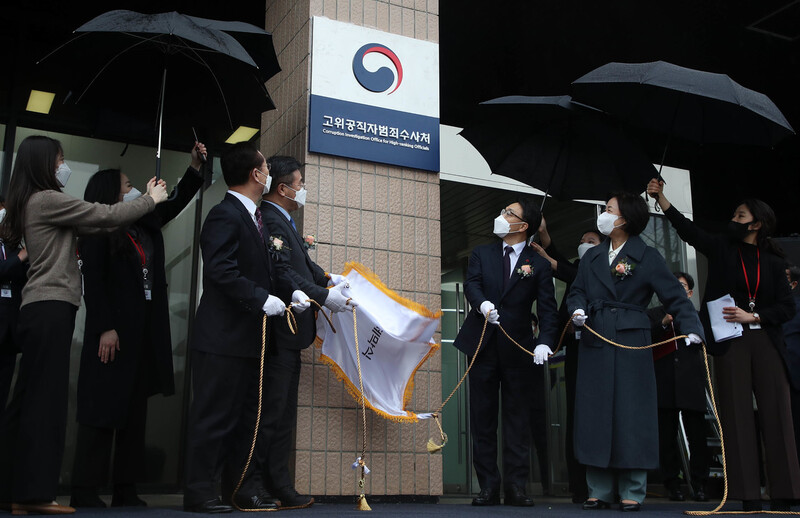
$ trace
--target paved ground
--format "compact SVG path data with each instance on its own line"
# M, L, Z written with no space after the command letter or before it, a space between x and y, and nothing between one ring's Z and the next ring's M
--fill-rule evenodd
M556 518L572 516L583 516L587 518L594 514L600 514L599 518L607 518L620 512L616 510L590 512L582 510L578 504L573 504L568 498L540 497L536 499L536 505L532 508L519 508L500 506L481 508L469 506L470 499L443 497L438 504L404 503L399 504L374 501L370 504L372 508L371 516L408 518L418 516L449 517L480 516L541 516ZM118 517L123 518L185 518L189 515L181 510L182 495L142 495L150 506L146 508L114 508L94 510L79 509L80 516L98 518ZM716 506L716 502L701 504L693 502L675 503L662 498L649 498L642 509L648 518L685 516L683 510L713 510ZM299 518L306 516L364 516L363 512L356 511L354 503L318 503L308 509L284 511ZM725 510L740 510L739 502L735 502L725 506ZM58 502L68 504L68 498L61 497ZM792 510L798 511L800 507Z

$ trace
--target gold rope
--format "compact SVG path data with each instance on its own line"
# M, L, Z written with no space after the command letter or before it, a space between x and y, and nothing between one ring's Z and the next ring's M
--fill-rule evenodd
M361 491L357 501L359 510L371 510L366 500L365 493L365 473L366 467L365 460L367 433L365 399L361 366L360 359L360 347L358 341L358 331L357 324L356 307L352 307L353 319L353 328L360 389L360 398L362 413L362 446L361 455L358 461L358 465L361 471L360 478L358 485ZM347 303L352 300L348 299Z
M274 511L278 509L248 509L242 508L235 502L235 497L242 485L250 465L255 448L260 425L263 394L263 382L266 346L266 332L267 316L265 313L262 318L262 330L259 374L258 401L257 416L250 449L245 466L236 487L231 496L231 501L234 507L240 511L247 512L259 512Z
M286 308L286 312L287 324L292 334L297 334L297 324L295 315L289 310L294 307L296 303L290 303ZM331 320L328 315L324 312L322 306L318 302L310 298L305 301L312 303L318 307L319 311L318 313L323 315L326 320L330 326L333 333L336 333L336 330Z

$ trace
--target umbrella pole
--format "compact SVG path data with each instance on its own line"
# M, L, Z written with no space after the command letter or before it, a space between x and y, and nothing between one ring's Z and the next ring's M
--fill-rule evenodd
M156 155L156 181L161 179L160 169L161 167L161 156L162 139L163 117L165 93L167 70L166 65L165 65L162 78L162 84L159 104L158 141Z

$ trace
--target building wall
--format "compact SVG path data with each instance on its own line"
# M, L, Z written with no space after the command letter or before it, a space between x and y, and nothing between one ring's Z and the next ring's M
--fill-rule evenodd
M308 195L308 205L295 216L303 234L316 234L319 244L311 257L325 270L340 273L347 261L358 261L373 270L391 289L434 310L441 308L440 203L438 174L307 152L311 16L319 16L438 43L438 0L312 0L308 1L268 0L266 4L265 28L272 33L282 71L266 85L278 108L263 115L261 148L266 155L287 153L303 162ZM295 482L298 492L316 495L353 495L357 493L357 472L350 467L362 449L360 409L327 367L318 361L319 353L313 346L303 352L296 435ZM442 491L442 455L429 455L425 447L429 437L438 437L438 430L431 420L409 425L390 422L368 411L366 461L373 473L367 476L365 490L368 495L440 495ZM417 372L411 409L422 412L435 410L441 402L441 364L438 352Z

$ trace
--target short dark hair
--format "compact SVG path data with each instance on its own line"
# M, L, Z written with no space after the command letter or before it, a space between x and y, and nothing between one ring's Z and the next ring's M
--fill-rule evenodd
M253 144L249 142L240 142L232 146L224 152L221 158L221 165L225 182L229 187L238 186L246 184L251 170L260 167L263 159L263 157Z
M685 279L687 283L689 290L693 290L695 285L695 283L693 277L689 274L685 272L677 271L673 273L675 274L674 275L679 281L681 277Z
M788 266L790 281L793 282L800 282L800 267L793 265Z
M636 236L640 234L646 227L650 217L647 202L640 196L630 192L621 191L610 194L608 199L617 198L619 212L626 222L621 228L629 235Z
M111 205L118 202L121 189L121 173L119 169L106 169L97 172L90 178L86 186L84 194L84 200L89 202L106 204Z
M602 241L604 237L597 229L588 229L590 230L585 230L581 235L581 237L588 233L593 233L597 235L600 241Z
M290 156L285 156L278 155L270 157L267 161L272 179L271 192L281 183L288 185L292 179L291 177L295 170L300 170L301 166L298 160Z
M528 223L528 227L526 231L526 237L529 238L536 232L537 232L540 225L542 216L536 201L533 198L528 197L524 198L519 198L515 201L522 207L522 213L521 218L524 222Z

